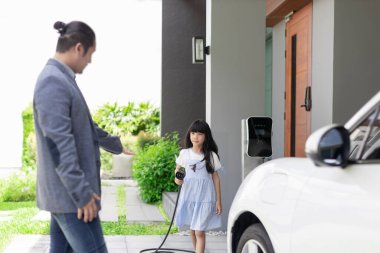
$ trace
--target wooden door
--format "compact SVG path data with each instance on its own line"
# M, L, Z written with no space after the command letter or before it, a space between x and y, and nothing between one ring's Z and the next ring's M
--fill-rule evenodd
M305 157L304 149L306 140L310 133L311 96L311 51L312 7L312 2L292 15L286 26L286 76L285 99L285 156Z

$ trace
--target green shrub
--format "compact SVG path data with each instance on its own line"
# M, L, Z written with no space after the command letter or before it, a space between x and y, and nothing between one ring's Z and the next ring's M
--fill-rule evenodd
M139 150L138 149L137 145L138 136L128 135L122 135L121 137L121 141L124 148L125 147L129 150L135 153Z
M180 148L178 142L179 138L177 133L173 133L173 134L160 138L155 145L147 146L135 155L132 170L134 179L137 181L141 197L144 202L150 203L154 203L162 199L162 192L167 191L176 191L177 188L174 182L175 156L178 155Z
M122 127L125 121L129 121L132 120L128 117L131 115L134 105L133 103L130 103L126 106L120 106L116 103L113 104L107 103L102 106L98 108L92 116L94 121L99 125L99 127L105 130L109 133L115 135L120 135L122 132Z
M133 109L134 116L131 123L131 127L130 130L132 135L137 135L140 131L144 131L150 133L157 133L159 129L160 119L160 113L158 108L153 107L153 105L148 102L143 102Z
M36 141L34 125L34 120L32 104L31 104L22 112L23 130L23 139L22 162L22 167L24 170L30 168L35 169L36 167Z
M102 149L100 149L100 155L101 165L101 169L107 172L111 172L112 168L112 153L110 153Z
M122 106L115 103L107 103L100 107L92 115L94 121L104 130L113 135L117 135L121 136L123 146L136 153L139 148L135 146L140 146L136 142L136 138L133 138L141 131L146 131L149 135L147 142L152 142L150 140L153 135L152 133L157 133L158 131L160 121L159 118L159 109L147 102L143 102L137 105L130 101L127 106ZM107 172L111 172L112 168L112 155L109 153L101 150L101 157L102 169Z
M144 149L146 146L150 146L151 145L156 144L159 139L159 138L157 135L149 133L143 132L145 131L140 131L140 132L137 136L137 145L139 149L140 150Z
M111 134L118 135L129 135L127 134L137 135L141 131L153 133L157 133L158 132L160 120L159 115L159 109L155 107L148 102L143 102L137 105L133 102L129 102L127 106L121 106L116 103L112 104L108 103L102 106L93 114L93 118L96 123L102 128Z
M15 202L24 201L35 200L36 196L35 197L36 187L36 174L35 170L29 169L22 170L22 171L12 174L9 178L0 180L0 202Z

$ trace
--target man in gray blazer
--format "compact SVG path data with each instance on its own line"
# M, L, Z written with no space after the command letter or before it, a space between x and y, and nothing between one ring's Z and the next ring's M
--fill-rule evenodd
M85 100L75 80L75 75L83 72L96 48L95 33L87 24L77 21L66 24L57 21L53 27L60 33L54 58L50 59L40 74L35 87L33 103L37 144L37 207L51 212L51 252L107 252L98 215L100 208L101 185L100 174L100 146L111 153L120 154L124 151L119 137L110 135L96 125L93 121Z

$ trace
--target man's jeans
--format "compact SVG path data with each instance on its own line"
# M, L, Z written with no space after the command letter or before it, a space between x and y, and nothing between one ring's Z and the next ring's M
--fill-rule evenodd
M69 253L73 252L78 253L108 253L105 243L99 218L99 216L91 222L85 223L83 219L79 220L76 213L51 213L50 238L51 238L50 249L50 253Z

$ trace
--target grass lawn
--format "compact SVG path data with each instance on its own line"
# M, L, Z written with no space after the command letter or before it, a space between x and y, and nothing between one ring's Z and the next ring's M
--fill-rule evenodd
M7 221L0 221L0 252L2 252L6 246L10 241L14 235L19 234L49 234L49 222L31 222L32 217L38 213L38 210L34 201L29 201L27 202L0 202L0 210L3 211L11 210L15 211L13 218Z
M11 220L5 221L0 221L0 252L3 251L14 235L19 234L36 234L49 235L49 222L37 221L31 221L32 217L36 215L39 211L36 207L35 201L29 201L27 202L0 202L0 211L6 211L10 210L15 211ZM118 222L102 222L103 233L106 235L164 235L167 231L170 222L166 216L165 217L167 221L161 224L127 224L125 216L126 212L126 205L125 186L118 186L117 191L118 213L119 215ZM172 228L171 233L178 232L177 228ZM162 213L163 213L161 204L158 205Z

